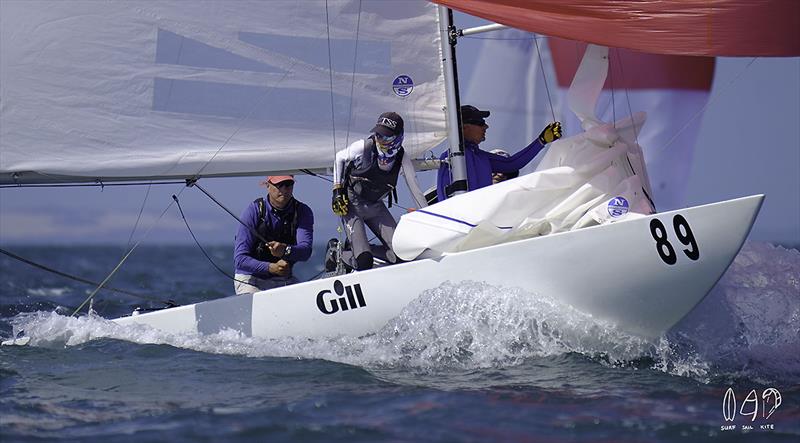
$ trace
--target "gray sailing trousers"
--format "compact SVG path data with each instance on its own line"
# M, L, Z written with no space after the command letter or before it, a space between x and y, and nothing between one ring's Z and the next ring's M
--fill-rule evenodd
M347 214L343 218L346 233L351 245L351 249L342 251L342 259L349 265L356 269L366 269L362 266L358 266L358 258L365 252L369 252L374 256L391 263L397 263L397 258L391 250L392 239L396 226L396 222L383 201L371 202L360 201L351 194L351 198ZM370 245L367 237L366 226L381 240L382 246Z

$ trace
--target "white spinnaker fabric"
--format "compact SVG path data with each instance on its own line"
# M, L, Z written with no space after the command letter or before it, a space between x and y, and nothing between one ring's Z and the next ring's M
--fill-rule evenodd
M562 121L566 135L576 134L580 129L581 121L567 106L567 88L558 87L551 53L546 38L538 38L538 47L533 42L534 34L510 28L492 38L483 39L477 56L480 62L465 89L464 102L492 112L486 145L492 148L499 147L507 149L523 145L537 135L545 125L555 119ZM699 119L691 120L707 103L709 96L708 89L615 89L604 89L599 94L596 111L601 120L610 121L640 110L648 112L648 125L637 136L639 144L643 147L653 198L659 211L663 211L685 207L687 185L701 123ZM549 89L549 102L541 70L545 72ZM576 48L575 59L581 57ZM544 64L544 70L540 65L540 56ZM625 66L631 73L634 67Z
M369 133L381 111L396 111L405 118L405 148L414 156L439 143L445 136L444 96L436 5L419 0L239 1L82 1L52 1L1 1L0 11L0 183L14 182L14 172L21 181L47 181L50 174L61 180L179 177L201 175L241 175L332 166L334 151ZM414 84L410 95L395 94L393 80L406 75ZM38 172L32 179L26 171Z
M444 253L462 251L515 240L576 229L593 225L613 222L652 213L653 209L646 193L646 175L641 147L635 142L635 134L640 131L646 116L641 112L617 122L602 124L593 113L599 90L603 82L607 65L601 53L607 49L591 45L571 88L570 105L582 111L584 132L555 142L551 145L534 172L511 180L456 196L426 208L402 216L393 237L393 250L401 259L410 260L421 256L438 256Z

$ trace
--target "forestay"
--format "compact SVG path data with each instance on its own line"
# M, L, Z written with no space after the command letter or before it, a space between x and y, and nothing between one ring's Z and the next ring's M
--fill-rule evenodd
M378 114L391 109L406 118L406 147L414 156L435 145L445 137L444 93L436 5L421 1L208 1L197 4L185 1L60 1L0 2L0 183L22 183L259 174L331 166L334 152L368 132Z
M641 149L636 140L646 115L640 112L628 118L612 123L604 123L595 116L595 104L604 84L608 68L608 48L590 45L570 88L568 97L570 108L580 119L585 132L553 143L533 173L454 197L424 209L403 215L393 238L393 248L396 254L405 260L411 260L420 256L433 257L443 253L464 251L495 244L639 217L655 212L649 197L650 191Z

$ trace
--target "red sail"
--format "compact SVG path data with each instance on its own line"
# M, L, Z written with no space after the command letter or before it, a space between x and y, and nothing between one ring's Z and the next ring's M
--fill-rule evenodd
M436 3L479 17L516 28L541 34L613 47L632 49L657 54L712 56L800 56L800 0L653 0L649 1L629 0L430 0Z

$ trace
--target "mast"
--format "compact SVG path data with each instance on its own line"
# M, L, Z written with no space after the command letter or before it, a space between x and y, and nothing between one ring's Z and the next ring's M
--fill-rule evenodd
M452 176L452 186L459 190L453 193L457 194L467 191L467 179L464 151L463 135L461 128L460 99L457 73L456 48L458 34L452 22L452 10L442 6L438 6L441 40L441 50L443 59L446 96L447 126L449 149L449 163Z
M507 29L505 25L495 23L468 29L459 30L454 26L452 9L442 6L438 6L439 21L440 25L442 61L444 66L444 78L446 94L447 128L449 147L449 155L448 159L452 177L451 186L454 190L453 195L459 194L468 191L466 166L464 154L464 145L460 109L460 97L458 79L456 52L456 44L459 37L498 30Z

